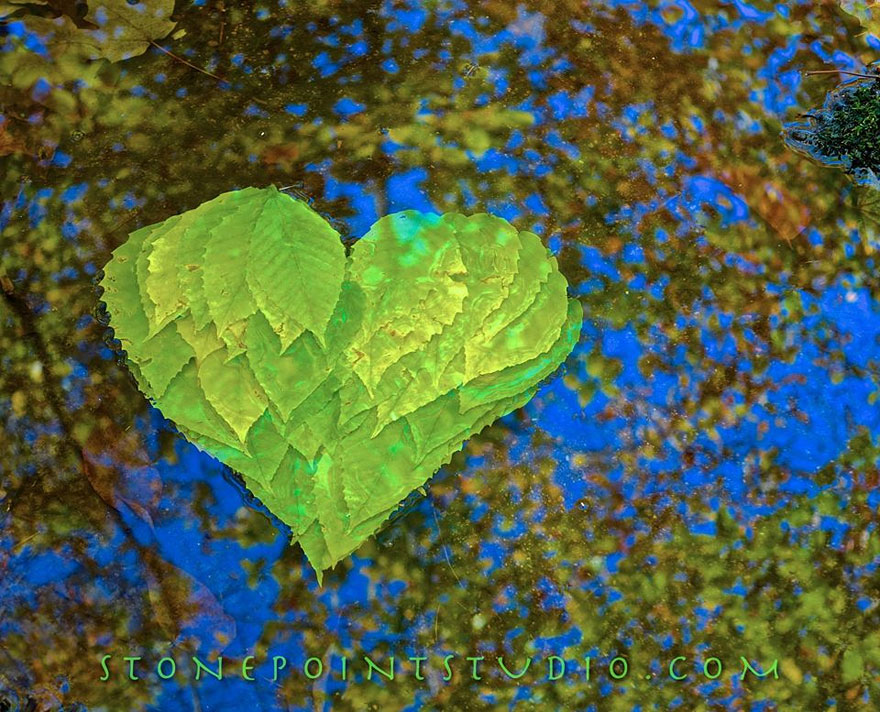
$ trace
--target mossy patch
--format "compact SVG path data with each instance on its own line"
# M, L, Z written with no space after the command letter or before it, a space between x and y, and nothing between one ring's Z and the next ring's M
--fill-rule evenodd
M880 78L876 79L847 84L830 92L822 109L813 111L806 115L809 121L792 124L786 127L786 141L794 148L805 152L823 163L840 166L861 181L876 184L880 173Z

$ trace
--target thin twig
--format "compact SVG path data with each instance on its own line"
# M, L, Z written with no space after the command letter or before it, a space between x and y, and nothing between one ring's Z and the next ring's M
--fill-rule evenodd
M445 543L441 543L441 545L447 564L461 587L466 588L458 575L453 566ZM431 508L438 534L438 538L443 536L440 530L440 525L433 502L430 498L428 500L431 506Z
M194 64L161 46L157 42L150 40L150 44L172 58L206 75L218 81L225 82L228 81L217 75L212 73L205 69Z
M880 74L874 75L844 70L832 69L834 70L813 70L805 72L806 76L829 74L840 74L857 77L877 80L880 79Z

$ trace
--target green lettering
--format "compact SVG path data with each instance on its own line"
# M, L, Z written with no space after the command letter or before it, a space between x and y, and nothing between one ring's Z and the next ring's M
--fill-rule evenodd
M273 674L272 681L277 681L279 671L285 669L287 666L287 659L282 656L273 656Z
M408 659L415 662L415 678L420 681L425 679L420 670L420 666L421 662L428 659L425 657L411 657Z
M613 679L618 680L623 679L628 673L628 661L624 658L619 656L612 659L609 666L609 674ZM618 662L623 664L623 670L619 675L615 671L615 666Z
M250 673L254 666L253 662L250 662L255 659L254 656L246 656L242 662L242 678L247 681L254 681L255 679Z
M107 654L102 657L100 663L103 670L104 674L100 679L100 681L106 681L110 678L110 673L106 663L113 655Z
M564 658L554 655L548 657L548 680L554 681L562 678L565 673L566 665ZM559 674L554 675L554 663L558 661L561 665L561 668L558 673Z
M765 677L771 673L773 673L774 679L778 679L778 659L774 659L770 669L763 673L758 672L752 667L747 659L741 656L741 660L744 666L740 679L741 681L745 678L747 671L752 673L758 677L761 678Z
M450 654L444 657L444 666L446 670L446 674L444 676L443 680L447 681L451 680L453 674L449 662L450 660L455 657L453 654Z
M364 655L364 660L368 666L367 679L372 680L372 674L374 670L389 680L394 680L394 662L395 658L391 655L390 659L390 665L388 673L379 667L368 657Z
M164 680L171 679L175 675L176 671L176 663L173 658L167 657L163 657L158 661L157 666L157 673L160 678ZM171 671L168 675L163 674L163 663L170 662L171 664Z
M509 671L505 665L503 657L499 657L498 660L499 665L504 673L510 678L515 679L519 679L525 674L529 667L531 662L531 657L527 658L525 666L519 674L515 674Z
M129 662L129 671L128 675L130 680L139 680L139 677L135 674L134 669L134 663L142 659L139 655L138 657L125 657L122 659Z
M703 672L705 676L709 679L714 680L718 678L722 673L722 662L716 657L712 657L707 659L704 663L703 668ZM709 664L712 663L713 661L716 667L716 671L714 675L710 674L709 669Z
M469 661L472 661L472 680L479 680L483 679L479 675L477 671L477 666L478 662L484 660L484 657L481 656L477 657L469 657L465 658Z
M679 661L685 661L686 659L683 655L675 658L670 662L669 667L669 675L672 679L677 680L683 680L688 676L684 675L678 676L675 672L674 668L675 664Z
M192 659L196 666L196 672L195 679L200 681L202 670L218 680L222 680L222 667L223 657L218 657L217 664L217 671L215 672L205 665L199 658L194 656Z
M323 673L323 663L321 659L314 657L310 657L304 662L303 669L304 673L308 679L313 680L319 678ZM310 674L310 665L313 661L317 662L318 666L318 672L314 674Z

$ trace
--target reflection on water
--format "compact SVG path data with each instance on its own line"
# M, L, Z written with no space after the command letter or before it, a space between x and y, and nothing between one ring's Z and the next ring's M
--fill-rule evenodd
M631 710L638 704L664 709L876 709L880 667L878 565L878 315L876 191L789 151L780 135L784 123L820 103L836 79L801 72L832 67L860 72L875 59L880 41L833 3L720 0L578 3L416 2L279 4L178 2L173 34L155 41L121 36L144 52L114 63L89 57L72 21L48 39L35 17L66 11L89 33L89 19L66 5L1 5L0 231L0 412L4 426L0 510L0 709L585 709ZM234 187L290 185L353 240L380 215L402 209L496 213L546 239L587 315L579 347L533 402L475 437L402 517L318 584L298 548L225 468L184 441L147 403L106 342L95 282L111 251L132 229L168 218ZM778 677L741 676L743 656L759 671L777 660ZM193 655L214 671L222 655L224 680L195 676ZM368 669L365 654L386 670L392 654L398 666L394 681ZM308 657L324 658L325 673L311 681L302 668ZM626 679L614 680L607 665L618 654L629 661ZM547 681L550 655L568 660L564 677ZM515 673L533 656L533 666L518 680L498 669L499 655ZM240 674L247 655L255 655L253 683ZM427 656L421 681L408 656ZM477 681L467 656L486 658ZM288 663L273 681L273 656Z

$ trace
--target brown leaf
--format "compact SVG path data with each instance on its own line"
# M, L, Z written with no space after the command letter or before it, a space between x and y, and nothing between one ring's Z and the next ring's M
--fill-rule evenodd
M94 489L107 504L120 511L120 506L123 502L141 519L152 527L154 514L161 498L162 483L138 436L130 431L123 431L110 420L102 420L93 428L82 448L84 471Z
M19 153L29 155L31 155L26 146L21 140L10 134L7 128L8 123L6 119L0 119L0 156L10 155Z
M797 237L810 222L810 211L806 204L793 195L778 178L763 176L761 167L756 166L742 165L722 170L719 176L726 184L745 198L750 208L782 238L789 242Z
M287 143L268 146L262 151L262 159L263 163L269 166L277 166L283 169L290 170L293 165L300 155L301 152L299 143Z
M161 558L151 551L146 558L148 595L156 620L172 641L178 642L183 629L188 625L212 632L213 640L194 641L197 649L222 649L236 636L236 623L208 588L187 572Z

